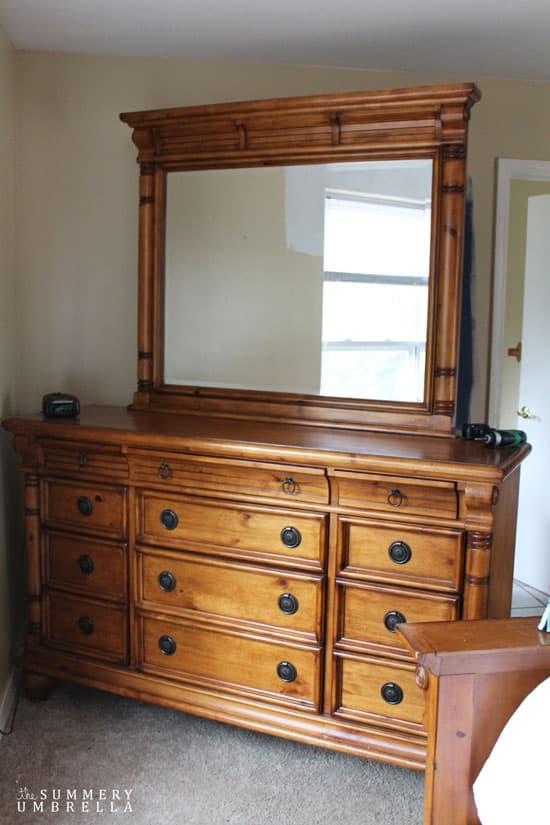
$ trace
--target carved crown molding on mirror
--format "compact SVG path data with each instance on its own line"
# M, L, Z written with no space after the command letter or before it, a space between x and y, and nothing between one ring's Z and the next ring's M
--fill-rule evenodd
M140 166L139 217L138 384L132 408L400 432L452 435L456 400L462 269L467 125L471 107L481 96L473 83L443 86L229 103L121 114L121 119L132 128ZM340 215L342 245L347 253L354 245L357 262L367 248L373 260L355 264L348 254L327 273L328 202ZM345 211L400 216L387 237L376 228L344 240L351 223ZM404 269L401 261L385 266L384 249L421 262ZM425 222L424 251L406 247ZM392 340L384 340L384 325L391 326L382 306L394 306ZM416 308L399 321L398 301ZM415 189L419 170L431 176ZM326 296L351 296L347 305ZM298 205L291 205L289 192L298 193Z

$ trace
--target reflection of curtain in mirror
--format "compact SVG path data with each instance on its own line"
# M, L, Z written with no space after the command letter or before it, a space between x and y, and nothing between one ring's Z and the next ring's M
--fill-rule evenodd
M460 338L460 347L456 420L456 426L460 427L469 421L470 404L473 381L473 324L471 300L472 283L475 273L475 254L473 224L473 203L471 182L469 178L468 183L465 206L464 256Z

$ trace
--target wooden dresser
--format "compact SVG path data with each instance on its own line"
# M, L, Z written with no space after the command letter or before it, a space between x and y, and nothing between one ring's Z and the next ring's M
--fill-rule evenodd
M13 418L3 424L14 435L26 481L29 634L24 667L28 695L43 697L51 678L65 678L258 730L420 769L426 762L425 695L415 682L415 661L395 627L405 622L507 617L510 610L519 468L530 447L496 449L455 437L462 274L467 123L480 91L469 84L208 105L120 115L131 128L139 165L137 388L131 409L91 407L77 419ZM334 241L332 258L323 255L324 226L334 207L347 216Z
M519 465L530 447L496 450L462 439L387 434L140 411L111 407L90 407L76 420L13 418L3 424L14 436L26 482L25 512L28 562L29 635L25 663L27 692L36 699L45 694L51 678L67 679L292 739L419 768L425 765L424 692L415 684L415 661L396 630L397 623L508 616L510 605Z

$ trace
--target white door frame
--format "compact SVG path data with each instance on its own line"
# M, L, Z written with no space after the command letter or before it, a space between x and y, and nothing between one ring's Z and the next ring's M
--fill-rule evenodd
M497 162L497 189L494 256L491 356L489 387L488 422L493 426L499 426L501 394L501 384L503 368L504 326L508 248L510 186L512 179L519 179L537 181L550 181L550 161L541 161L499 158Z

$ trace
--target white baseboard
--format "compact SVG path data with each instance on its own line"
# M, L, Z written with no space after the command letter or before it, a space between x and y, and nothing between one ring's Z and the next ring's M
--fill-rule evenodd
M6 683L0 697L0 730L6 730L12 721L17 701L17 692L18 682L16 669L13 667L9 675ZM3 737L0 732L0 743Z

